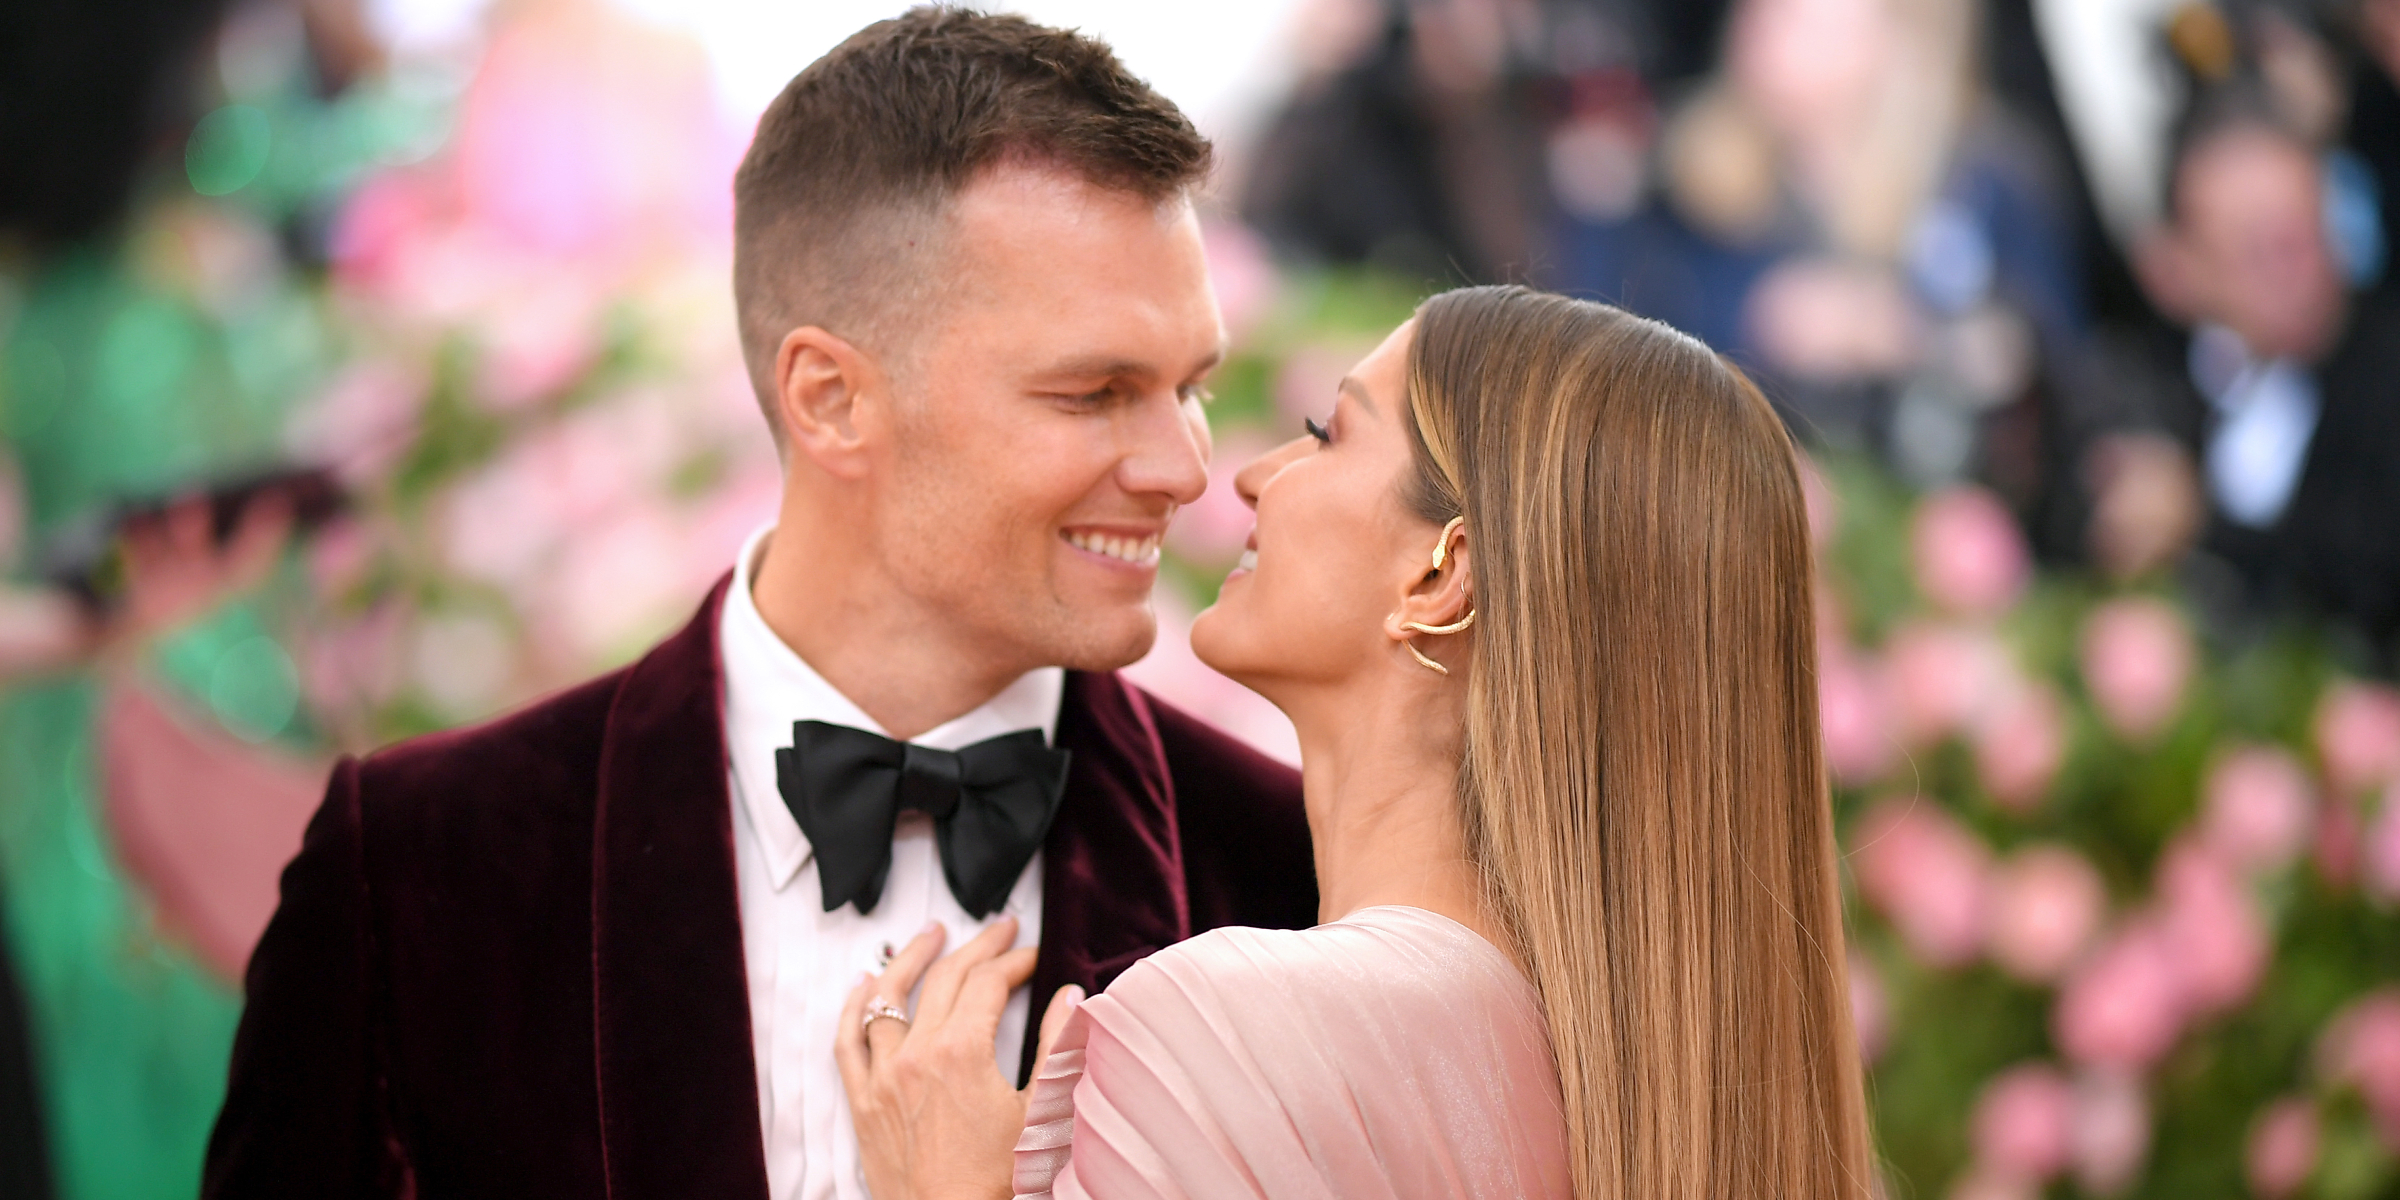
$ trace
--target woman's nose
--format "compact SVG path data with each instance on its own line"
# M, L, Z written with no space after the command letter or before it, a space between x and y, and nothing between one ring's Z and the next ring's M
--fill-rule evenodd
M1234 485L1237 493L1245 504L1255 510L1259 496L1265 484L1284 468L1307 452L1313 442L1311 437L1299 437L1262 455L1243 467L1235 476Z

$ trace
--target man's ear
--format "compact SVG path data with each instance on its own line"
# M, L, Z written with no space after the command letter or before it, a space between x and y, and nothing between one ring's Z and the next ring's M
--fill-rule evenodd
M1406 590L1394 612L1385 621L1386 634L1396 642L1421 636L1421 631L1406 628L1410 623L1436 629L1453 626L1468 618L1474 609L1471 588L1472 552L1464 525L1445 528L1446 543L1441 567L1427 566Z
M887 379L875 362L850 342L812 324L790 330L780 344L775 365L776 409L790 452L805 455L831 474L852 479L864 470L861 407L871 407L887 385Z

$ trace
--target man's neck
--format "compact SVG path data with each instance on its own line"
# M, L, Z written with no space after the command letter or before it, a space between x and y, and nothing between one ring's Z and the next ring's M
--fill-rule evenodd
M908 740L975 710L1023 675L1027 668L1007 662L955 635L946 622L885 583L876 565L847 551L842 540L817 536L810 522L794 521L788 510L759 557L752 579L752 599L767 627L828 683L896 739Z

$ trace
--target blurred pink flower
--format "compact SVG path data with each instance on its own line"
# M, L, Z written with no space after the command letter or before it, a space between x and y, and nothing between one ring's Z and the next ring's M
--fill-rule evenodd
M2263 976L2273 950L2268 929L2246 882L2196 840L2179 839L2162 854L2157 873L2158 928L2172 955L2188 1012L2201 1015L2231 1008L2248 997Z
M353 361L298 409L284 436L287 450L297 459L327 465L349 483L373 480L385 473L410 446L427 383L419 370L377 358Z
M2315 720L2315 740L2331 788L2337 796L2354 797L2400 776L2400 691L2385 685L2345 682L2330 688L2320 703Z
M2278 747L2242 746L2221 755L2212 766L2203 787L2202 839L2220 859L2250 871L2275 871L2289 865L2306 847L2315 826L2315 803L2308 774L2297 758Z
M2046 1182L2066 1167L2070 1153L2074 1092L2064 1074L2049 1063L2027 1063L2006 1070L1986 1084L1976 1102L1972 1118L1972 1139L1978 1167L1995 1175L2030 1182Z
M2182 987L2170 945L2148 924L2136 922L2115 934L2066 980L2052 1012L2053 1037L2070 1060L2093 1066L2139 1072L2171 1048L2184 1020Z
M1238 557L1255 521L1255 514L1234 489L1235 475L1273 447L1271 443L1247 432L1233 434L1218 443L1210 461L1208 486L1200 499L1178 510L1166 536L1171 550L1208 566L1228 566Z
M301 688L313 715L340 730L367 711L392 699L403 679L401 635L404 627L401 605L387 601L359 614L307 632L295 647Z
M2102 604L2087 619L2081 639L2081 665L2084 679L2103 720L2121 736L2140 743L2158 734L2177 711L2194 665L2195 650L2188 627L2174 609L2159 600L2129 596Z
M2022 815L2038 808L2065 756L2067 736L2065 705L2057 690L2046 682L2029 680L2005 689L1974 730L1974 751L1979 777L1990 796L2004 808Z
M1970 726L2011 674L2000 644L1984 631L1914 621L1896 629L1885 646L1886 677L1895 722L1907 744L1922 746Z
M2318 875L2329 887L2346 888L2357 880L2362 835L2360 819L2353 802L2336 794L2320 805L2312 849L2312 858Z
M598 306L604 295L597 289L551 287L531 290L488 316L483 323L482 397L500 410L513 410L568 386L591 365L599 349Z
M1211 219L1202 224L1208 269L1228 336L1236 343L1242 342L1273 305L1280 289L1279 275L1262 239L1246 225L1237 221Z
M438 323L509 312L519 286L537 286L565 272L582 278L571 289L599 296L628 288L628 280L664 260L724 252L731 232L731 179L748 134L718 111L706 56L695 41L647 26L603 4L573 3L513 7L500 19L462 103L455 131L443 155L428 163L376 172L352 192L331 237L337 279L348 292L381 300L401 314Z
M1889 769L1899 749L1891 725L1890 707L1880 675L1862 653L1820 652L1818 677L1821 727L1829 769L1840 782L1856 786L1879 778Z
M2076 1079L2071 1157L2074 1175L2081 1189L2088 1194L2110 1195L2123 1191L2134 1180L2147 1157L2151 1135L2151 1118L2148 1103L2137 1078L2117 1070L2085 1071Z
M605 520L578 527L560 542L557 566L537 580L535 592L524 600L524 611L543 615L533 631L544 652L586 662L629 658L689 614L698 585L670 568L685 562L680 550L684 533L663 513L639 506L622 509Z
M1880 1057L1888 1042L1889 1030L1888 998L1880 974L1869 960L1853 949L1847 957L1848 994L1861 1060L1870 1064Z
M1990 956L2013 977L2042 984L2056 979L2076 961L2099 928L2108 899L2099 873L2080 854L2059 845L2034 845L2015 852L1992 873L1987 938Z
M2329 1082L2358 1088L2388 1147L2400 1152L2400 987L2385 987L2364 995L2335 1016L2320 1036L2317 1052L2318 1069Z
M2022 592L2030 577L2030 558L2013 517L1995 497L1980 488L1961 486L1936 493L1920 503L1911 528L1911 545L1918 588L1934 605L1955 614L1987 619L2006 611Z
M319 600L338 601L355 586L375 559L379 545L362 520L346 517L334 520L316 531L305 544L303 551L312 588Z
M2360 850L2363 883L2369 894L2387 902L2400 900L2400 780L2386 788L2375 816L2367 826Z
M2320 1126L2316 1105L2306 1097L2286 1097L2267 1106L2254 1118L2247 1141L2245 1172L2252 1191L2263 1200L2282 1200L2298 1191L2315 1169L2320 1145Z
M1861 819L1853 835L1852 859L1861 891L1885 915L1919 959L1936 966L1955 966L1973 959L1982 942L1990 852L1935 801L1921 796L1899 796L1884 800Z
M662 230L730 230L731 178L743 138L717 113L708 61L696 41L652 29L599 4L534 7L498 26L465 97L454 142L456 182L465 211L519 245L563 257L650 238Z

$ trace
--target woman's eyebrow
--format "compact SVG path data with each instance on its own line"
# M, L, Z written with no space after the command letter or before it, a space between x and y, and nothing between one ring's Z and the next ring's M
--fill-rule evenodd
M1364 387L1354 377L1344 376L1338 386L1338 390L1351 396L1370 416L1380 419L1380 412L1377 406Z

